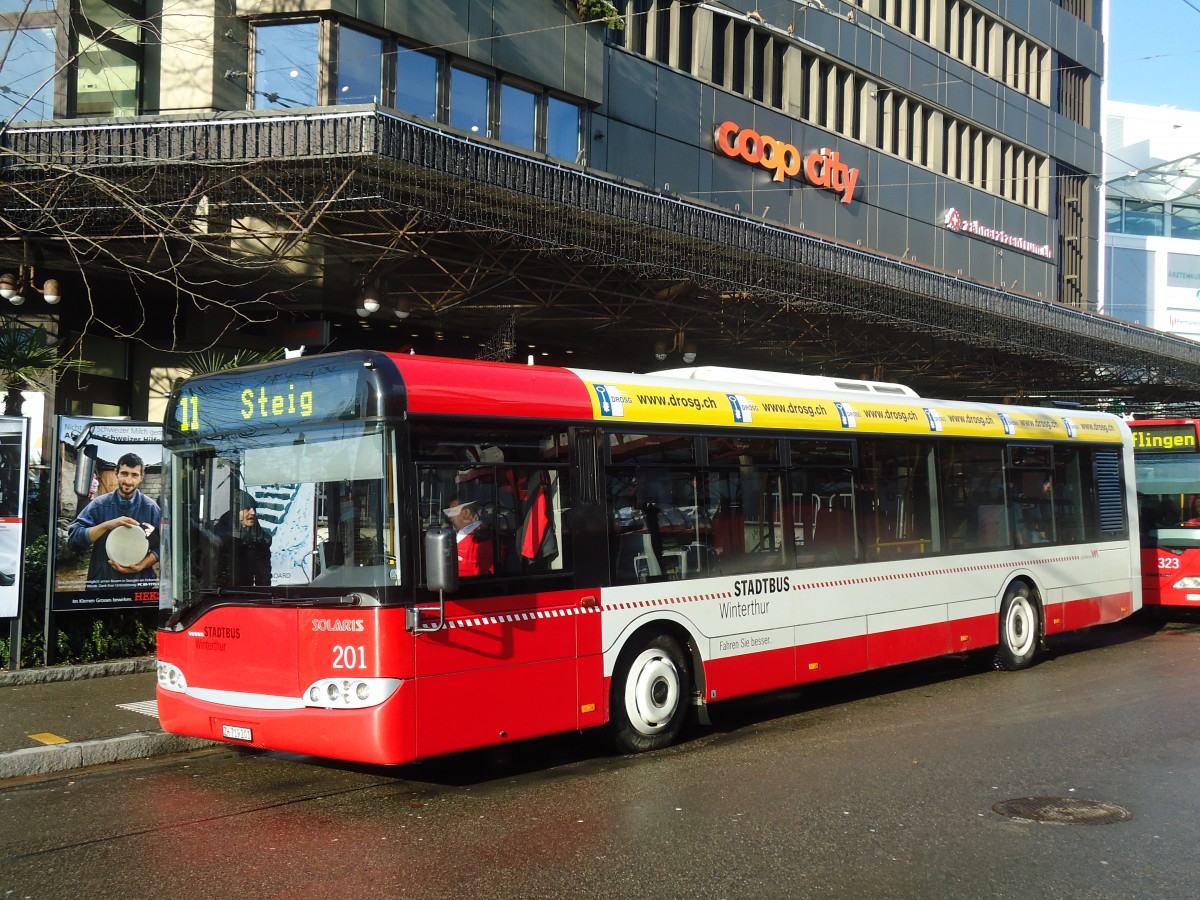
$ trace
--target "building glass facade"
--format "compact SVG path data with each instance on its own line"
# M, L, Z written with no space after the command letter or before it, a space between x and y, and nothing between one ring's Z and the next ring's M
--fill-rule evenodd
M1113 102L1108 108L1105 191L1105 268L1103 310L1109 315L1190 339L1200 339L1200 230L1200 202L1196 201L1200 184L1200 112Z

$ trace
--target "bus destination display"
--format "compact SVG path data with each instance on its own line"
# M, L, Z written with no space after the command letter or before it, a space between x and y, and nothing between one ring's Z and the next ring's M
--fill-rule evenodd
M326 365L288 373L286 377L271 372L219 375L191 382L181 392L166 420L181 432L193 435L223 432L251 425L270 423L276 427L353 417L361 414L360 368L335 367Z

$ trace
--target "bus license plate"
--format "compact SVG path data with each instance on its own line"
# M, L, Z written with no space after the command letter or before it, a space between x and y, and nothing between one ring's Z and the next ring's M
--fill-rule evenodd
M240 726L228 725L222 725L222 733L225 738L248 742L252 740L252 732L250 728Z

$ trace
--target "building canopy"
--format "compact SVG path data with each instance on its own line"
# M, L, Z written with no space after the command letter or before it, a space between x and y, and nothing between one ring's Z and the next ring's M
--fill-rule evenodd
M329 322L330 350L359 346L647 371L679 364L676 355L690 344L699 363L902 381L926 395L1035 401L1043 397L1131 409L1200 406L1200 344L1020 293L998 289L673 195L605 178L576 166L512 153L370 107L330 112L230 115L217 120L162 119L123 124L10 127L4 137L0 210L26 245L34 244L48 266L86 268L89 278L131 282L133 296L227 320L228 336L278 342L294 325Z

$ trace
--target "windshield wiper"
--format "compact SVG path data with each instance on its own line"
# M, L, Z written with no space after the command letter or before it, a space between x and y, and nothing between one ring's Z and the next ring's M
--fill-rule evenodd
M175 610L166 623L166 628L174 628L179 626L185 616L199 615L203 606L212 601L227 597L232 597L256 599L272 596L266 592L256 591L242 592L219 588L194 591L188 601Z
M254 598L269 598L274 596L271 592L259 590L230 588L219 588L197 590L193 594L196 601L225 597Z
M341 606L379 606L378 599L366 593L352 592L345 595L336 595L298 598L294 599L279 597L273 598L273 604L278 605L305 606L314 606L332 603Z

